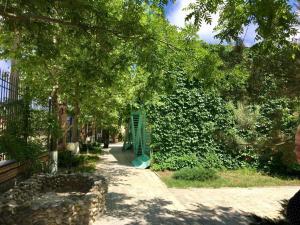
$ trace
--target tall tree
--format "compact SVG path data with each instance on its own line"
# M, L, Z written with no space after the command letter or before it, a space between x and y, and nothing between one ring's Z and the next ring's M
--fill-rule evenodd
M29 86L31 94L40 102L47 102L48 95L53 95L54 105L58 105L59 101L72 105L75 121L74 131L79 129L77 125L81 115L81 108L85 106L85 114L88 102L91 115L95 104L99 104L96 98L100 95L107 96L101 92L112 85L117 79L123 79L119 75L137 62L146 64L149 70L154 63L148 60L152 55L151 50L156 48L157 43L166 44L165 42L157 39L157 29L151 19L163 20L162 6L168 1L124 1L120 0L108 1L77 0L57 1L40 0L20 1L0 1L1 53L4 58L17 59L22 82ZM14 41L15 33L18 35L17 47ZM97 95L90 94L94 89ZM78 134L73 139L77 140Z

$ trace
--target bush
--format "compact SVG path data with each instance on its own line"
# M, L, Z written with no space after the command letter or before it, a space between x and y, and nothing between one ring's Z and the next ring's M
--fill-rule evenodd
M300 121L299 113L299 100L286 98L270 98L262 99L258 102L227 102L211 90L206 89L202 81L189 80L182 76L178 75L174 89L151 104L147 105L146 110L148 122L151 126L152 170L178 170L185 167L194 167L198 165L207 168L220 168L235 169L247 167L253 167L271 173L287 173L290 168L286 168L282 161L283 157L281 153L283 148L280 143L293 142L296 128Z
M102 148L100 143L96 142L95 143L89 144L81 144L80 148L80 152L85 153L90 152L88 153L96 154L100 154L102 152Z
M96 164L99 159L99 157L95 155L76 155L72 153L74 152L68 151L60 151L58 155L58 164L59 168L63 168L68 170L70 172L82 172L87 173L94 172L96 169Z
M8 157L9 159L13 159L17 161L22 162L29 160L33 161L37 160L41 153L45 150L41 144L37 142L31 141L26 142L23 138L16 137L15 135L5 134L4 134L0 136L0 152L5 153Z
M41 172L43 169L43 165L44 163L40 161L39 157L42 153L46 151L42 144L36 141L25 141L24 138L20 138L10 134L5 133L0 136L0 151L1 153L5 153L8 159L12 159L22 163L25 163L26 167L25 176L29 176L36 172Z
M239 167L252 167L274 174L287 174L288 170L283 161L283 155L286 155L287 151L292 151L293 146L284 147L291 141L292 143L296 127L299 122L299 116L297 113L297 101L284 98L279 98L277 99L266 99L258 104L253 104L237 103L236 106L230 102L229 106L234 114L234 118L235 124L229 135L223 138L224 145L229 149L231 149L236 156L234 160L230 160L227 154L224 166L229 169L235 169Z
M195 167L193 168L184 168L180 170L175 172L172 177L175 179L182 180L199 181L214 180L218 178L217 172L216 171L212 169L208 169L201 167Z
M257 128L259 132L271 136L273 135L274 131L280 131L289 137L294 136L295 129L296 129L299 123L299 114L294 112L298 112L299 100L292 100L288 98L279 98L277 99L269 99L264 102L261 106L261 117Z
M155 169L162 169L177 170L186 167L194 167L199 164L200 159L202 160L206 153L211 152L221 153L227 150L219 136L225 136L229 129L234 126L234 121L232 113L226 106L226 104L217 94L210 92L205 92L201 81L190 81L185 78L178 78L176 88L173 92L166 96L162 96L159 101L151 105L146 109L149 123L151 124L153 159L155 165ZM227 158L220 158L221 163Z
M194 154L180 155L182 156L168 154L169 158L165 159L164 158L160 153L158 153L153 156L153 161L156 163L153 163L152 168L152 169L156 171L165 170L178 170L182 168L189 167L194 167L198 165L199 164L197 156Z
M102 148L100 143L96 142L94 143L93 143L89 146L88 147L90 153L99 154L102 152Z
M290 168L289 167L290 163L284 163L284 160L294 148L294 138L297 127L299 123L299 114L294 112L298 112L299 101L286 98L278 98L276 99L269 99L264 101L261 105L260 111L261 115L259 121L257 125L257 132L259 132L259 135L264 137L264 142L260 144L259 149L259 168L267 172L272 174L276 174L289 175L297 172ZM290 160L295 158L294 154L290 154Z
M209 168L222 169L224 167L224 163L221 159L223 158L221 156L215 152L211 151L204 154L202 158L200 159L201 163L201 166L205 168Z
M65 168L69 168L76 167L84 163L84 157L82 156L76 155L72 153L74 152L68 151L60 151L58 154L58 167Z

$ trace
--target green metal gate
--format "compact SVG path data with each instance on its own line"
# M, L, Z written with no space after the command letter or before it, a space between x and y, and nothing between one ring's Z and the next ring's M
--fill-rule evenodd
M130 116L130 120L128 125L124 144L123 149L126 150L133 148L134 154L134 159L132 162L133 166L137 168L146 168L150 166L150 132L147 131L146 124L146 118L145 113L141 112L142 111L138 111L136 112L132 112Z

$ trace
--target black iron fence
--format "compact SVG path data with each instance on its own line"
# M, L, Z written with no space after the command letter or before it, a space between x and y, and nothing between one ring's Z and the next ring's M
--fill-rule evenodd
M19 81L17 76L13 74L4 71L4 72L0 70L0 133L2 133L9 128L10 122L16 121L20 118L22 109L22 99L20 94Z
M49 108L47 100L39 101L29 95L30 87L23 88L20 84L21 82L16 74L0 70L0 138L8 134L10 136L20 138L27 143L31 142L39 143L43 148L46 147L49 134ZM0 144L0 161L7 160L8 158L3 152Z
M16 132L24 132L27 130L22 126L26 122L24 118L24 102L21 93L18 76L12 73L0 70L0 136L2 136L5 132L10 131L13 133ZM0 161L6 159L5 154L0 152Z

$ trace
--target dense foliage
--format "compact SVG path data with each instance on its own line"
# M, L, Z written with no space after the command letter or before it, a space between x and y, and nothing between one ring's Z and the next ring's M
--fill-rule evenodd
M132 87L142 76L131 76L133 65L139 64L144 74L151 68L152 72L155 68L155 60L150 60L160 45L167 45L163 36L161 26L169 27L163 17L163 5L169 1L124 1L120 0L106 1L91 1L81 0L60 2L43 0L32 0L28 1L14 1L0 2L0 24L1 30L0 53L2 58L12 59L13 74L17 72L24 87L28 88L31 97L43 105L47 105L48 97L52 96L53 106L53 113L57 115L53 122L58 119L59 104L68 104L68 113L74 117L74 133L84 123L95 123L98 127L115 130L119 123L119 117L122 111L131 101L136 90ZM78 141L78 135L74 135L74 141Z
M58 166L61 168L66 168L68 169L74 167L78 167L79 165L84 163L84 157L82 156L75 155L73 152L69 151L61 151L63 152L59 152L58 159Z
M288 1L268 0L243 1L199 0L190 5L188 19L194 19L195 26L189 25L180 30L169 24L164 15L163 6L170 1L166 0L147 1L121 0L104 1L80 0L54 1L40 0L20 1L14 0L0 3L0 53L2 57L12 59L13 73L18 72L22 85L27 89L29 100L46 107L49 95L53 101L53 117L45 115L46 111L33 111L31 119L32 125L28 133L47 129L59 139L62 135L59 125L59 104L68 105L68 114L73 116L73 128L76 134L82 124L92 123L101 128L116 132L131 110L137 108L146 108L152 133L153 168L158 170L167 169L176 170L186 167L194 167L200 165L205 168L224 168L254 167L269 171L288 170L288 165L292 165L292 155L286 156L286 152L291 152L294 132L299 119L299 47L290 40L295 33L296 15ZM211 22L211 16L215 13L221 14L217 28L218 38L229 43L235 42L235 46L211 45L203 43L197 35L198 27L202 21ZM257 25L256 42L252 47L245 48L243 41L247 26ZM60 155L62 160L72 160L70 155ZM78 135L73 141L78 142ZM11 153L20 146L15 146Z
M187 17L188 20L193 18L196 25L199 26L204 21L208 23L212 23L212 14L220 13L220 17L218 24L215 28L218 32L217 37L224 41L238 41L244 33L245 29L252 24L256 25L256 40L259 40L263 42L271 42L282 45L283 44L289 44L287 38L297 33L294 26L297 22L296 15L292 8L292 1L282 0L256 0L252 1L238 0L231 0L227 1L221 0L198 0L198 1L191 3L188 8L190 11Z
M179 74L176 78L175 84L172 91L161 96L159 100L153 102L147 107L148 119L151 125L153 157L153 170L176 170L186 167L193 167L200 164L206 168L223 168L234 169L242 167L254 167L268 172L285 173L290 170L294 162L292 153L294 132L299 122L299 100L295 98L280 97L269 99L264 97L258 102L245 102L245 93L241 97L240 92L232 92L230 97L225 95L224 87L214 88L208 88L207 84L198 79L188 79L186 75ZM241 85L248 86L247 81Z
M148 108L148 116L149 120L152 125L152 138L154 155L153 157L154 167L157 169L167 169L176 170L187 166L191 167L196 165L200 161L211 166L221 167L230 156L226 157L221 157L222 154L227 154L224 152L224 146L220 140L220 136L225 135L233 125L234 121L230 112L226 107L225 102L216 94L203 91L203 83L199 81L190 81L185 78L179 77L174 92L161 98L161 102Z
M268 172L285 173L293 171L295 160L292 152L295 130L299 121L299 84L298 73L299 49L297 45L289 40L295 33L296 15L288 1L213 1L199 0L189 6L190 13L186 20L194 19L195 25L199 26L204 21L210 23L212 14L219 13L220 18L216 27L218 38L222 41L235 42L235 46L205 45L191 38L189 43L185 43L187 52L193 52L198 61L193 61L192 57L182 57L178 64L181 70L165 65L175 84L172 91L162 96L147 110L152 123L153 159L153 169L168 169L175 170L185 167L193 167L200 164L205 167L225 167L231 169L242 167L254 167ZM256 42L252 47L245 48L243 41L248 26L257 25ZM183 82L174 78L182 75L190 78ZM210 57L204 54L206 50L210 53ZM174 54L176 63L179 54ZM202 85L194 86L197 82Z

